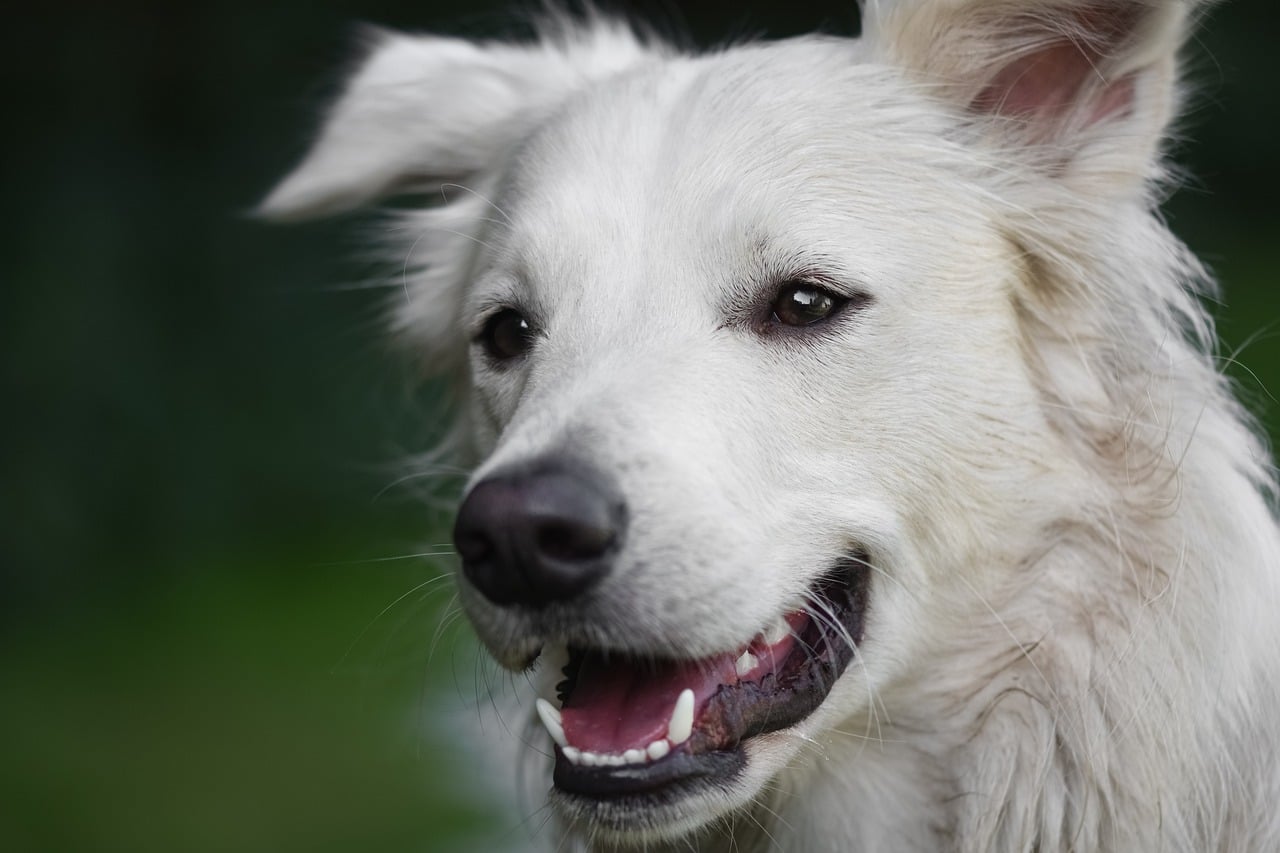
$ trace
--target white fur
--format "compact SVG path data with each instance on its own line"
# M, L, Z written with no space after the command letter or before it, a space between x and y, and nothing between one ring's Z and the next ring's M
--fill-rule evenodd
M748 740L749 766L733 790L656 809L640 826L592 825L567 808L539 838L547 847L828 851L1259 851L1280 849L1280 539L1270 505L1271 462L1213 361L1211 324L1198 299L1213 284L1154 212L1163 174L1160 146L1178 104L1175 59L1195 7L1179 0L867 0L863 39L806 38L683 56L604 20L555 21L533 45L474 45L450 39L385 36L336 106L314 150L263 205L277 218L334 212L426 179L448 202L400 216L397 253L410 268L394 325L435 369L458 374L465 402L459 416L477 474L566 445L617 475L632 515L626 547L594 610L559 628L509 614L460 584L474 626L499 661L518 667L547 640L570 638L638 653L699 657L735 648L795 602L851 542L868 550L875 564L866 634L855 660L821 708L796 728ZM769 300L767 285L808 270L872 298L810 339L763 334L734 312ZM494 370L469 343L494 307L516 306L536 319L538 345L515 369ZM1090 63L1068 99L1038 98L1036 60Z

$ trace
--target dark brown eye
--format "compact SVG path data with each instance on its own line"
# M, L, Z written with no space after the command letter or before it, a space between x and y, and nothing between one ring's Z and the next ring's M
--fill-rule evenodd
M534 336L530 325L523 315L513 309L505 309L490 317L485 324L478 339L490 357L499 361L508 361L524 355L531 348Z
M771 306L771 321L782 325L799 327L812 325L826 320L840 309L848 300L833 294L815 285L803 282L793 282L783 286Z

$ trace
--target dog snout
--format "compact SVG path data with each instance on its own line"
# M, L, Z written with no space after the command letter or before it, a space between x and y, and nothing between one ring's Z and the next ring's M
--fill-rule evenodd
M570 600L584 593L609 574L625 533L626 507L617 489L597 472L551 463L489 476L473 487L460 507L454 527L454 539L466 578L489 600L500 606L517 605L540 608L553 602Z

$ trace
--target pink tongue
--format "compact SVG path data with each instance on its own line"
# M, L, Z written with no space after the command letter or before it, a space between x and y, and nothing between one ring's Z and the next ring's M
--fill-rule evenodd
M737 655L728 653L695 661L671 661L641 664L621 654L608 658L597 652L586 652L577 672L574 688L561 709L562 726L568 744L580 750L616 755L631 749L645 749L654 741L665 737L677 698L687 688L694 692L694 726L707 702L724 685L741 681L736 670ZM770 647L759 636L747 647L760 660L756 668L745 676L757 682L764 673L774 671L787 658L809 618L800 611L785 615L792 632Z
M598 753L618 754L630 749L645 749L650 743L666 736L669 722L678 696L685 689L693 689L695 716L723 683L734 683L737 679L734 656L730 654L694 661L640 664L620 656L607 660L599 653L588 653L582 662L577 674L575 687L562 709L562 723L566 739L573 747Z

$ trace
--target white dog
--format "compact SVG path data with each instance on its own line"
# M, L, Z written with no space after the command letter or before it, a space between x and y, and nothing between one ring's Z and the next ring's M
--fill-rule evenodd
M405 189L437 188L448 203L398 215L397 256L410 262L394 323L431 369L456 374L465 399L460 415L476 467L455 528L463 603L482 641L503 666L536 673L544 781L559 828L542 836L550 848L836 851L1280 851L1280 555L1268 454L1211 358L1212 330L1199 299L1213 284L1155 212L1165 179L1161 146L1180 97L1175 58L1197 8L1183 0L867 0L861 39L811 37L688 56L596 16L552 22L534 44L494 44L383 34L334 107L312 152L263 204L264 215L287 219L341 211Z

